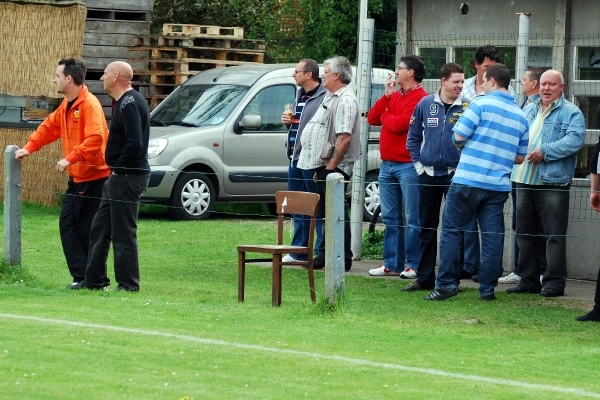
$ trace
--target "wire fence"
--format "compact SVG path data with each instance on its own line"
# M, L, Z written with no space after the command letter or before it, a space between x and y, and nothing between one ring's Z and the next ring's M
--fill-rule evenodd
M592 150L600 132L600 34L590 35L530 35L527 66L560 69L565 75L565 97L581 108L586 120L586 142L582 149L578 152L575 179L571 189L570 222L597 222L600 216L591 210L588 204L589 193L588 166ZM394 70L400 56L407 54L418 54L423 58L426 68L424 86L430 94L439 88L439 69L445 62L456 62L464 66L467 78L475 74L473 58L478 46L489 44L497 46L501 55L501 60L511 71L515 92L520 93L519 77L515 76L518 53L517 48L518 34L454 35L425 34L406 36L399 35L395 32L376 31L372 67L379 68L371 89L371 106L383 93L383 86L389 70ZM50 153L36 153L24 162L24 199L49 205L58 204L62 195L62 187L66 185L66 177L55 172L55 165L61 155L60 146L57 142ZM378 148L378 127L371 127L366 179L361 184L375 186L380 163ZM31 130L14 130L5 132L0 130L0 141L5 145L14 144L22 146ZM284 148L274 147L268 153L280 157L279 177L287 171L287 160ZM208 171L204 173L219 186L230 179L229 175L217 176L215 172ZM272 192L287 189L286 178L272 185ZM510 201L505 205L505 214L509 215L512 209ZM283 128L278 136L277 140L284 141L286 133ZM265 180L275 180L274 176L264 176ZM377 196L376 187L369 194ZM236 201L233 196L226 201ZM35 164L34 170L28 169Z

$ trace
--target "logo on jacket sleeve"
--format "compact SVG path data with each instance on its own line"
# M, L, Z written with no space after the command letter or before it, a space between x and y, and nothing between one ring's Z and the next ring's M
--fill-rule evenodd
M415 123L415 119L414 115L412 116L411 117L409 123L411 125Z

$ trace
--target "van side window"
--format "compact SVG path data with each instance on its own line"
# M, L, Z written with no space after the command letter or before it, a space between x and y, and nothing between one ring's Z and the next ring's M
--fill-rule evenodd
M244 110L243 115L260 115L261 119L261 124L260 131L287 131L286 127L281 121L281 117L286 103L294 103L295 99L295 87L291 85L279 85L268 87L262 90L255 96Z

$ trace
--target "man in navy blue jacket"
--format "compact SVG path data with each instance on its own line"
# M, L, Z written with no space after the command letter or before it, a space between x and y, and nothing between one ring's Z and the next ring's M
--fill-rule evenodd
M407 142L407 147L418 174L420 195L419 212L421 223L420 239L421 257L416 281L401 290L408 292L433 289L435 282L435 267L437 255L437 230L442 199L446 195L460 157L460 152L452 142L453 126L471 101L461 96L464 80L464 68L457 63L447 63L441 69L441 87L437 92L422 99L416 107L411 119ZM464 252L465 269L476 274L479 266L479 240L475 219L471 228L465 233Z

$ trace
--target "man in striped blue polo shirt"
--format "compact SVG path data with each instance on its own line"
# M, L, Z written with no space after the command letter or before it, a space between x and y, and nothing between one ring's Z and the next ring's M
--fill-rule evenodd
M481 232L482 255L479 275L479 294L483 300L495 300L494 290L503 271L502 261L504 234L504 222L503 207L511 190L510 176L514 164L522 163L527 151L528 139L528 123L525 115L515 102L514 97L509 93L510 75L508 69L500 63L488 67L484 74L483 89L487 95L476 97L465 111L453 128L453 142L463 150L447 196L442 221L442 230L440 244L440 263L435 289L424 300L443 300L456 295L459 289L457 283L461 274L460 251L461 231L467 229L473 217L476 216Z

